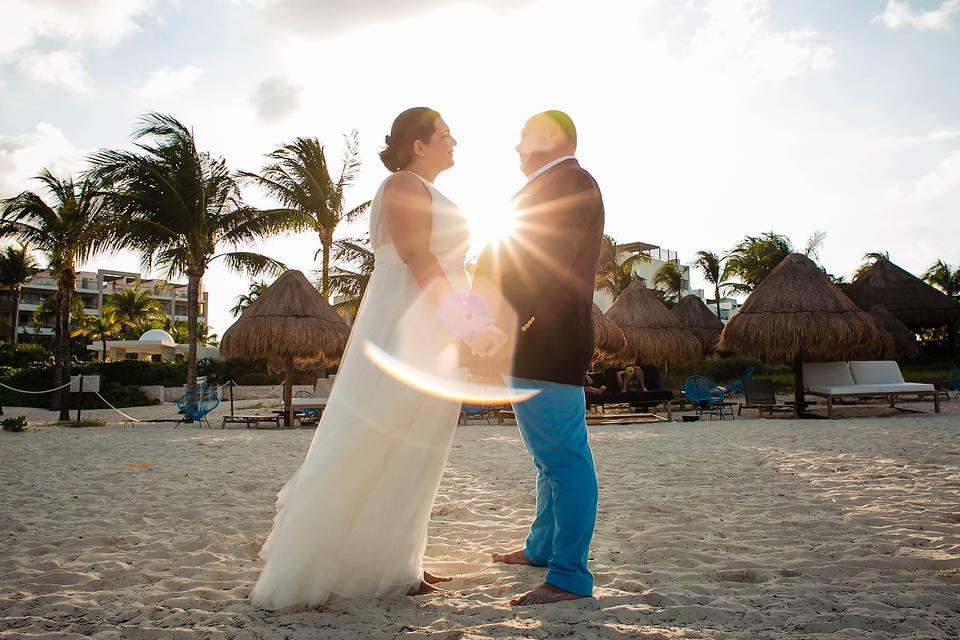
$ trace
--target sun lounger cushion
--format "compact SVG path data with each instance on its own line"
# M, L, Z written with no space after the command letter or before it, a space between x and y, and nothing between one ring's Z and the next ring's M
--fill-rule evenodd
M901 384L905 382L897 362L893 361L852 361L849 364L851 374L858 385L890 384Z
M805 386L811 390L815 387L829 387L852 386L857 383L852 376L846 362L828 362L826 363L803 363L803 373Z
M808 387L808 391L815 394L832 395L850 395L873 394L881 395L888 394L913 393L922 393L934 391L934 385L918 383L900 383L896 384L845 385Z

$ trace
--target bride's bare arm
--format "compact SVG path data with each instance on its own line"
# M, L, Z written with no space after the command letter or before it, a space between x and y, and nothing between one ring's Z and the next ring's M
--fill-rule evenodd
M385 189L383 203L385 225L400 258L407 266L421 289L427 291L435 303L454 292L440 264L430 249L430 239L432 227L432 200L429 192L417 177L409 173L399 173L390 179Z

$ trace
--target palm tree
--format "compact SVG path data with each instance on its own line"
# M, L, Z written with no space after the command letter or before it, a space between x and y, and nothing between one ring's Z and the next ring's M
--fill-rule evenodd
M629 256L621 262L618 261L617 241L612 237L605 234L602 240L594 290L607 292L615 301L632 282L645 280L635 272L639 265L651 262L650 257L642 253Z
M10 342L14 346L17 342L17 329L19 317L19 307L22 287L38 272L38 264L24 243L18 247L6 246L0 256L0 286L9 290L11 295L11 305Z
M265 281L254 281L249 285L248 293L237 296L236 303L230 310L231 314L236 317L243 313L269 286Z
M167 270L167 281L185 273L187 279L188 350L187 385L196 384L197 347L200 283L211 262L222 257L229 267L255 275L266 272L279 272L285 267L274 259L248 251L217 252L224 244L236 248L242 244L260 240L291 226L291 216L288 210L259 211L243 204L236 179L230 173L224 159L197 150L193 132L173 117L156 113L141 116L139 128L132 134L137 151L101 150L91 157L93 175L101 176L110 187L106 196L113 210L127 221L116 245L134 250L140 254L144 267L149 271L156 265Z
M102 344L102 362L106 362L107 356L107 340L116 337L125 326L130 326L129 320L122 320L114 313L102 311L100 315L94 316L86 316L81 324L71 332L72 336L83 335L92 340L100 340Z
M725 278L726 270L724 264L725 257L710 251L701 250L696 253L697 257L692 264L700 269L708 283L714 286L714 293L717 316L719 319L721 314L720 303L722 290L727 288L729 283L725 282Z
M770 231L757 236L745 236L728 255L723 277L736 277L742 281L740 283L728 282L728 288L744 293L752 292L786 257L795 252L793 245L788 237ZM823 232L816 231L808 240L802 253L815 261L819 259L818 251L827 235Z
M329 279L330 292L335 296L340 296L345 299L333 306L343 316L355 317L357 313L374 267L374 254L370 247L369 238L365 238L347 239L341 240L335 243L336 249L333 258L336 264L332 268ZM322 281L317 283L318 288L322 288Z
M167 316L162 304L151 295L149 291L141 290L138 285L112 293L104 303L101 313L114 315L117 321L123 326L131 329L145 325L153 326L164 321Z
M853 274L853 281L857 280L878 260L890 260L889 252L884 251L883 251L865 253L862 258L863 262L856 269Z
M656 270L654 277L654 286L660 289L664 294L663 299L671 306L678 302L682 293L686 288L683 268L676 261L668 261Z
M932 286L937 287L947 295L954 298L960 297L960 268L953 268L942 260L939 260L925 272L922 277L924 281Z
M176 343L181 344L186 342L189 338L189 331L188 324L181 321L176 321L168 330ZM197 329L197 339L200 344L211 345L218 345L218 335L214 333L210 333L206 324L202 322L198 322Z
M266 156L273 162L263 167L260 174L241 171L240 175L259 187L278 200L282 208L274 211L286 215L291 230L311 230L319 236L321 246L315 255L322 254L320 291L328 301L331 293L329 273L334 231L341 222L354 220L368 209L369 201L345 212L345 189L354 180L360 167L357 134L354 130L346 139L346 147L339 179L334 181L329 172L323 145L315 138L297 138L294 142L284 145Z
M78 183L71 178L60 179L45 170L36 179L43 185L53 204L49 204L35 192L26 191L3 202L0 217L0 236L12 236L47 254L50 259L50 268L58 280L57 302L58 306L56 387L70 379L70 348L69 311L73 302L76 279L76 264L89 258L116 242L116 225L102 196L102 185L94 176L88 176ZM69 391L65 390L60 393L60 420L69 420Z

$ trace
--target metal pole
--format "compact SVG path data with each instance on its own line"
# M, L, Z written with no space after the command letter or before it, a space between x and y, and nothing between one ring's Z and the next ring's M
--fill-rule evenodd
M79 424L81 417L81 406L82 402L83 382L83 375L81 372L79 376L78 398L77 405L77 416L76 420ZM69 393L69 388L67 390Z

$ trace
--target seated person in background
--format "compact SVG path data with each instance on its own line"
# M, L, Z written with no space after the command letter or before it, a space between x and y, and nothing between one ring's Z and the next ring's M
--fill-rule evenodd
M642 370L638 367L627 367L624 371L617 374L621 392L638 392L647 390L644 383L644 378Z
M607 387L604 385L602 385L598 388L593 386L594 382L592 378L588 375L585 375L584 382L584 390L586 395L600 395L606 392Z

